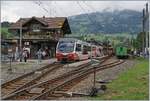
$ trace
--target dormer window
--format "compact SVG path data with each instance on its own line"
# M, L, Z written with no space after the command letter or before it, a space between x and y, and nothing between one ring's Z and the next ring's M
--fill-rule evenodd
M40 32L40 25L38 24L33 24L32 27L32 31L35 32Z

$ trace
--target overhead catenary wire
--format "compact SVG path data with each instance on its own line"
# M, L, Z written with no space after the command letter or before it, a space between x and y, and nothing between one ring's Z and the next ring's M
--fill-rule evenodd
M57 12L57 9L60 9L61 13L63 12L62 8L58 7L60 6L55 6L57 5L56 1L50 1L47 3L43 3L43 5L46 5L49 9L50 15L55 17L57 16L59 12ZM52 14L53 14L54 15L52 15Z
M40 7L46 12L49 14L51 13L43 6L41 5L44 4L40 1L33 1L34 3Z
M65 12L61 6L57 6L57 7L59 10L59 11L63 12L67 17L69 14Z
M83 13L84 11L90 21L93 22L88 13L87 14L85 10L77 0L77 3L79 6L83 11Z
M58 16L57 15L56 11L56 7L55 4L56 6L56 1L53 1L54 3L53 9L54 13L54 17Z
M95 8L94 8L90 5L86 3L85 2L84 0L83 3L93 11L96 11ZM97 16L98 18L97 14L93 14L95 17L95 23L96 21ZM96 23L100 26L103 26L98 24L100 23Z
M94 22L93 19L92 20L90 16L88 12L87 14L86 11L81 5L78 1L76 2L82 10L86 13L87 17L93 24L93 25L96 24L96 19ZM96 26L97 28L99 27L97 26Z
M79 3L78 1L76 2L81 9L86 13L84 9L83 7L82 9L82 7ZM88 14L86 17L90 20ZM79 33L82 35L84 33ZM88 33L87 30L86 33Z
M51 10L52 5L52 1L50 1L42 4L46 5L49 10L49 13L51 17L52 15L52 8Z
M89 7L92 11L96 11L95 8L88 4L84 1L83 2L84 4Z
M81 32L79 32L81 36L85 35L85 33ZM86 33L90 33L87 31L86 29ZM78 6L82 9L82 7L80 7L81 5ZM78 22L77 20L76 22ZM78 2L77 3L78 5ZM84 11L85 11L85 10L84 9ZM89 18L88 17L88 19L89 19Z
M43 7L42 7L45 11L49 13L49 12L44 6L44 4L40 1L39 1L42 6L43 4Z

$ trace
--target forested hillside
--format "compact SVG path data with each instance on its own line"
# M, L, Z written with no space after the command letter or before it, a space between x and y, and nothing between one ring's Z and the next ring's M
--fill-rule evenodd
M106 12L98 12L86 14L84 14L73 16L68 17L70 26L72 31L72 33L81 33L85 34L87 33L91 34L91 33L95 34L102 33L112 34L117 33L134 33L136 34L141 31L142 23L142 12L139 12L131 10L121 10L123 11Z

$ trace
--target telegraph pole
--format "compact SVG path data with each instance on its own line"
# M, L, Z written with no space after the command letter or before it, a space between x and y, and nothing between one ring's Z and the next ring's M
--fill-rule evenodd
M143 43L143 47L142 52L143 50L143 54L144 56L145 46L145 35L144 37L145 31L145 7L143 10L143 26L141 27L143 27L142 31L143 29L142 33L143 31L142 35L143 33L142 37L143 35L143 41L142 39Z
M143 29L143 54L144 52L147 57L147 53L149 45L149 37L148 39L149 35L149 16L148 7L148 3L146 3L146 8L143 9L143 24L142 29L143 27L142 31Z
M146 36L145 34L146 42L146 54L149 46L148 44L149 42L148 38L150 36L148 35L149 33L148 34L149 30L149 16L148 7L148 3L146 3L146 7L145 18L145 32Z

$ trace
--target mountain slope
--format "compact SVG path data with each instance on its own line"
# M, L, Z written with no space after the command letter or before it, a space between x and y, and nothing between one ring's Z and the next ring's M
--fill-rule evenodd
M135 34L141 31L142 23L142 13L140 12L135 11L131 10L121 10L123 11L106 12L98 12L86 14L84 14L73 16L68 17L69 22L71 29L73 33L89 33L89 34L93 33L97 34L98 33L107 33L111 34L116 33L135 33Z

